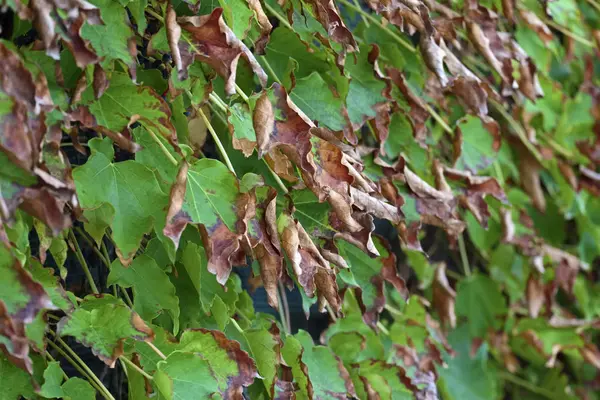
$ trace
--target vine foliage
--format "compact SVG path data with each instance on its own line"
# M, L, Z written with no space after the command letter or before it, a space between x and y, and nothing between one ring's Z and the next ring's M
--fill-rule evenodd
M128 399L347 399L498 399L503 398L598 399L600 291L596 258L600 255L600 151L600 4L595 0L365 0L218 0L0 0L4 20L0 53L0 398L116 399L118 395L71 347L76 341L109 367L124 370ZM307 319L316 310L328 316L328 326L316 342L306 331L292 332L288 294L298 290ZM263 286L272 314L257 312L252 305L251 291ZM249 289L233 269L252 269ZM375 225L392 227L394 235L376 235ZM388 239L397 234L401 249Z

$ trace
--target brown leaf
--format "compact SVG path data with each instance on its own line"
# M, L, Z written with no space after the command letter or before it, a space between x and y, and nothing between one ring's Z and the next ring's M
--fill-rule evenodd
M9 274L2 278L19 284L22 298L16 299L5 297L0 301L0 334L2 338L0 347L11 357L16 364L31 374L33 373L32 363L29 357L29 341L25 334L25 326L32 322L43 309L51 309L55 308L42 286L32 278L29 272L24 269L9 249L0 244L1 263L1 267L4 274Z
M269 41L270 33L273 28L270 22L268 17L265 13L261 5L259 0L247 0L249 8L255 13L255 16L259 26L261 34L255 43L255 52L260 55L264 53L265 48Z
M445 72L443 62L446 54L442 48L436 44L432 37L427 35L422 35L420 41L420 48L423 59L426 65L437 77L442 87L443 88L447 87L450 81Z
M259 159L261 158L269 142L269 140L273 132L275 125L275 119L272 105L267 93L265 90L257 100L254 108L253 119L253 126L256 134ZM258 0L251 0L256 1Z
M109 88L110 82L107 78L106 74L104 70L99 64L94 65L93 82L93 86L94 94L96 99L100 98L104 92Z
M89 47L89 43L80 36L80 30L85 22L92 25L101 24L100 11L97 7L84 0L30 0L29 9L33 18L34 25L41 38L48 55L56 60L60 59L59 52L59 39L63 40L71 50L75 58L78 67L83 68L89 64L94 64L99 61L98 57ZM58 23L53 18L59 15L60 19Z
M231 29L227 26L222 17L223 8L215 8L210 15L187 17L179 17L178 22L182 30L190 34L194 49L185 41L179 41L179 47L182 59L182 66L185 71L193 58L206 63L215 69L215 71L225 79L225 90L228 95L235 94L236 69L240 57L245 58L263 86L267 85L267 76L262 68L252 53L241 40L237 38Z
M186 54L186 66L183 61L179 46L179 42L181 37L181 28L177 22L177 15L170 1L169 2L166 10L165 21L165 25L169 47L170 48L172 57L178 72L178 79L181 81L187 79L188 75L187 67L191 61L191 57Z
M456 293L450 286L445 273L446 266L441 262L436 269L432 286L433 292L433 305L437 312L443 324L452 328L456 327L455 301Z
M529 315L533 318L537 318L542 307L543 307L545 300L544 283L535 274L531 274L527 282L526 292L526 296L528 307Z
M336 281L336 277L334 271L318 268L314 277L316 288L317 288L319 308L322 313L325 309L327 302L335 312L339 312L341 309L341 300L338 293L338 287Z
M206 251L208 259L208 270L212 273L216 275L218 281L221 285L225 285L231 272L233 265L246 265L246 255L241 244L241 237L238 233L231 232L220 219L215 225L209 228L200 224L200 231L204 247Z
M308 0L307 3L313 8L315 17L327 31L330 38L343 45L345 52L354 52L358 47L354 38L350 30L345 25L337 9L335 2L332 0Z
M186 161L183 161L180 167L175 181L171 188L169 199L169 206L166 219L166 224L163 230L163 234L173 240L176 249L178 247L179 241L184 229L191 220L190 216L186 213L182 211L187 185L187 180L189 165Z
M534 12L521 7L519 9L519 13L521 17L527 26L532 30L537 33L539 37L546 45L550 43L554 38L554 37L551 31L548 27Z
M530 197L534 205L541 213L545 213L546 203L544 192L541 183L540 172L542 167L538 161L528 151L523 148L519 148L519 169L521 181L524 190Z

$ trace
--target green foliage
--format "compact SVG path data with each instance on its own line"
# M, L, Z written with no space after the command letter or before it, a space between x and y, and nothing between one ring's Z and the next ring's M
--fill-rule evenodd
M600 186L598 129L600 122L599 3L595 0L440 2L275 0L163 1L153 0L27 1L3 1L0 70L0 398L5 399L127 399L459 399L600 399L593 389L600 366L599 334L600 301L597 265L600 254ZM310 327L316 312L327 313L327 325L318 340L292 323L286 288L297 290ZM69 341L84 345L126 383L117 387L107 385L70 347ZM273 315L254 309L252 293L263 286ZM252 277L243 284L234 267L251 270ZM72 363L79 377L62 367Z

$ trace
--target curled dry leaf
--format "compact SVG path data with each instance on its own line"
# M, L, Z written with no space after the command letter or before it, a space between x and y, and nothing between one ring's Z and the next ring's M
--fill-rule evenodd
M178 79L181 81L187 79L188 76L187 65L184 66L184 62L182 56L179 46L179 42L181 38L181 28L177 22L177 15L170 1L167 6L165 18L165 24L168 43L171 51L172 57L178 72ZM191 59L186 59L186 63L190 63Z
M266 149L275 126L275 119L273 107L266 91L265 90L257 100L254 108L253 119L253 125L256 135L259 158L261 157Z
M537 318L541 309L545 302L545 294L544 285L540 278L535 275L536 274L531 274L527 282L526 291L526 296L529 314L533 318Z
M268 17L265 13L261 5L259 0L247 0L249 8L253 11L257 20L258 24L260 28L261 35L255 43L255 51L259 54L263 54L266 46L269 40L270 33L273 28L271 23Z
M235 93L236 72L239 59L243 57L249 64L263 86L267 85L267 76L262 68L252 53L247 47L233 32L226 24L222 16L223 8L216 8L210 15L178 18L178 23L183 33L189 35L190 43L184 40L179 41L178 46L182 61L182 70L185 71L194 58L206 63L215 69L215 71L226 80L225 89L229 96Z
M445 272L446 266L441 262L436 269L433 282L433 305L437 312L443 324L452 328L455 328L456 324L455 303L456 293L450 286Z
M343 45L344 47L344 51L351 52L357 50L358 46L351 32L345 25L333 0L308 0L307 3L314 9L316 18L327 31L329 36L335 41Z

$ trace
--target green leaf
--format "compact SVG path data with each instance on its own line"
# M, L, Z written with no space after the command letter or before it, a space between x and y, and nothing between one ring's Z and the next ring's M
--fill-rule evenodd
M263 379L264 385L268 393L273 393L275 383L277 376L277 369L279 362L279 356L280 348L279 340L274 335L280 335L276 325L272 326L271 331L276 330L273 333L266 329L252 329L244 332L244 336L248 344L252 356L256 363L258 372Z
M235 203L239 192L237 180L224 164L217 160L204 158L193 162L190 166L188 172L185 198L182 211L186 213L193 223L201 223L208 227L215 226L220 219L230 230L235 231L235 224L237 220L235 209Z
M444 399L455 400L469 400L492 399L497 397L498 380L496 375L490 369L488 365L488 345L484 342L478 349L474 356L471 358L471 341L468 331L468 325L464 324L449 334L448 341L456 353L454 359L449 356L443 357L448 367L436 369L439 375L438 387Z
M60 366L60 363L56 362L49 362L47 367L43 374L44 378L44 382L39 393L42 396L48 398L61 398L65 395L61 386L63 379L63 371Z
M345 69L350 79L349 91L346 100L348 115L352 124L361 124L366 118L375 117L376 113L373 106L385 101L382 93L385 88L385 83L381 80L375 77L373 66L369 61L370 48L366 46L361 46L360 51L356 57L356 63L352 57L349 57L345 65Z
M281 354L287 365L291 368L294 379L298 389L295 393L297 399L302 400L311 398L309 395L311 388L311 383L307 374L306 365L302 359L303 349L302 344L295 336L288 336L282 349Z
M343 100L338 96L334 95L331 90L318 72L314 72L308 76L297 80L295 88L291 91L290 96L296 105L300 107L310 119L318 121L319 126L325 126L335 131L340 131L344 129L345 123L342 113Z
M176 335L179 329L179 316L180 312L179 303L179 299L176 297L175 288L167 275L156 263L153 259L145 255L142 255L135 258L133 262L129 267L124 267L117 259L112 263L110 273L107 279L107 284L112 285L117 284L126 288L132 287L134 296L134 309L144 320L151 321L159 315L165 309L172 318L174 326L173 331Z
M81 29L81 37L90 41L97 55L101 58L105 58L105 61L118 59L128 63L132 62L132 57L129 51L128 44L128 39L133 36L133 32L128 22L127 12L122 5L115 1L111 0L90 0L90 2L98 7L101 11L101 15L103 24L85 24Z
M214 300L218 297L228 306L230 314L233 314L235 310L235 304L238 298L237 292L233 280L228 280L225 287L218 283L216 276L208 271L208 263L204 248L200 247L193 243L188 242L181 255L181 262L195 289L200 300L200 303L205 313L211 312Z
M422 171L427 169L428 161L427 151L420 146L414 139L412 126L407 116L401 112L397 112L392 115L389 130L389 135L384 147L388 157L394 159L401 155L405 157L412 168L418 171Z
M187 352L176 351L167 357L166 361L161 361L158 365L158 369L154 376L154 382L161 394L168 400L174 399L189 400L201 398L206 399L211 399L214 395L218 393L219 388L218 383L214 376L208 361L194 354Z
M74 305L67 295L67 293L61 285L58 278L54 275L54 271L50 268L44 268L36 259L30 259L28 269L35 281L42 285L42 286L54 305L64 311L69 311L73 309Z
M151 374L155 372L158 364L163 359L144 341L135 341L133 345L134 350L140 357L140 363L144 371ZM177 349L178 344L173 336L162 327L154 325L149 325L155 335L152 344L161 351L164 355L168 356Z
M249 8L247 2L243 0L219 0L219 3L224 10L223 14L228 25L233 31L236 37L242 40L246 37L246 34L250 28L250 24L254 14Z
M79 342L91 348L93 353L101 359L108 365L113 365L122 353L123 341L128 338L134 338L138 340L147 340L152 336L152 332L145 323L120 300L106 294L101 297L87 296L77 309L71 314L62 318L58 325L58 334L72 336Z
M81 206L85 209L95 209L107 203L112 207L114 214L111 222L112 234L116 244L124 259L132 258L138 248L143 235L150 231L153 223L164 223L163 217L167 203L167 197L161 190L154 174L148 168L141 164L131 160L112 164L112 155L108 157L98 149L103 144L111 143L109 139L104 139L91 139L90 144L92 155L84 165L74 169L73 174Z
M212 331L204 329L199 330L185 331L182 335L179 348L182 351L193 353L197 356L207 361L208 365L212 371L213 375L217 382L219 391L227 397L235 393L240 393L243 386L249 386L257 375L254 362L247 353L241 350L239 343L226 338L224 334L218 331Z
M96 123L113 131L119 132L129 125L131 116L139 116L143 122L167 137L174 130L169 119L171 113L166 103L154 90L146 86L136 86L127 75L119 72L114 72L111 77L109 87L98 100L94 100L92 91L88 89L84 94L83 98L89 105L89 110L96 118Z
M472 116L467 116L460 122L459 126L462 133L462 139L461 154L456 163L456 167L458 168L476 173L482 170L491 164L496 157L496 153L494 149L494 139L489 131L485 127L479 118Z
M31 379L28 373L11 363L5 356L4 352L0 352L0 386L2 389L2 398L8 400L16 400L23 396L30 398L34 395L31 383Z
M457 315L466 317L468 322L469 332L472 338L485 338L489 328L498 328L501 323L499 317L505 315L507 311L505 300L496 283L487 276L477 273L460 281L457 288L456 305L456 311Z
M356 374L368 381L372 389L383 399L397 400L404 399L414 399L413 393L402 383L401 378L404 372L400 367L386 363L380 360L368 360L354 366ZM365 381L362 380L358 379L353 381L358 388Z
M340 361L329 348L322 346L315 346L311 337L306 331L300 331L295 335L295 339L299 342L303 349L301 360L305 364L308 371L308 376L312 385L313 391L313 398L319 399L338 398L346 398L347 395L354 395L354 386L349 377L348 372Z
M74 377L67 380L62 386L63 391L65 400L96 400L96 393L95 389L91 386L89 382L83 379L76 377Z
M141 35L143 35L146 29L147 25L147 21L145 15L145 9L147 6L148 0L130 0L127 6L135 20L137 27L137 32Z

